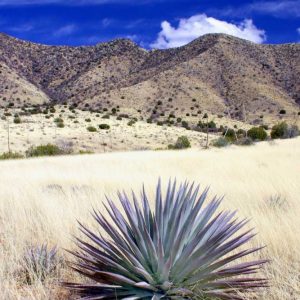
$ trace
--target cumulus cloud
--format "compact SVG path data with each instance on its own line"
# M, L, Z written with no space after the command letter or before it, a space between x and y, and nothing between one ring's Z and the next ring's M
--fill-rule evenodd
M261 43L265 41L266 37L264 30L258 29L253 23L252 19L247 19L239 24L235 24L213 18L203 14L199 14L186 19L182 19L180 20L177 28L172 26L167 20L161 23L162 30L158 35L157 40L150 46L153 48L157 48L162 49L182 46L203 35L210 33L222 33L231 35L257 43Z

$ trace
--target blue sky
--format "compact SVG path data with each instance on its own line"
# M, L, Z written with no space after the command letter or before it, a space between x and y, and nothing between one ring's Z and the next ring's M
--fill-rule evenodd
M283 43L300 41L300 0L275 0L271 1L257 0L252 1L196 0L84 0L0 0L0 31L20 38L40 43L56 45L89 45L122 37L130 38L143 47L148 48L168 48L183 45L200 36L207 33L221 32L231 34L258 43Z

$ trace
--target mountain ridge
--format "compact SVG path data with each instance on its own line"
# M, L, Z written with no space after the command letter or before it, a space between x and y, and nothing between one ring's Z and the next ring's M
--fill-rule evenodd
M201 37L184 46L162 50L145 50L129 39L118 39L93 46L50 46L20 40L4 34L0 34L0 94L0 104L4 107L11 101L17 106L26 104L59 103L64 102L96 110L111 109L118 106L123 110L135 113L140 111L143 116L149 118L157 118L164 114L175 114L181 117L186 116L196 117L195 111L206 111L219 115L228 113L232 118L244 118L242 110L246 108L249 121L257 120L259 115L278 116L279 110L285 110L292 115L299 110L300 98L300 44L284 44L280 45L258 44L223 34L209 34ZM158 107L156 102L163 103Z

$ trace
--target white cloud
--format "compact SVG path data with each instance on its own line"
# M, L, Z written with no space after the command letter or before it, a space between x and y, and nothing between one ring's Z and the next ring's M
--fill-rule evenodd
M271 14L277 16L287 16L289 15L300 16L300 0L294 0L290 1L288 0L280 1L276 0L278 1L266 1L256 2L249 5L248 5L247 9L256 12Z
M75 32L77 29L76 25L72 24L70 24L65 26L64 26L55 31L53 35L58 37L63 36L67 36Z
M254 25L252 20L248 19L239 24L235 24L213 18L203 14L199 14L186 19L182 19L180 20L177 28L172 26L167 20L161 23L162 30L158 35L157 40L150 46L153 48L161 48L159 49L177 47L184 45L201 36L210 33L222 33L231 35L257 43L261 43L265 41L266 37L264 30L260 30Z
M297 30L298 34L300 34L300 26Z

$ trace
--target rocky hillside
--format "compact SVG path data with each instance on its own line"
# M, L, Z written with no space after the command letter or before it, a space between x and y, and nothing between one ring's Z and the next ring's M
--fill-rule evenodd
M268 117L278 118L280 110L286 111L286 116L294 116L300 109L300 44L272 45L260 45L222 34L206 35L183 47L174 49L146 51L129 40L121 39L86 47L45 46L16 39L0 33L0 105L6 106L12 103L16 106L21 106L25 103L36 104L51 102L61 102L76 103L79 107L105 111L115 108L121 111L139 114L146 118L173 115L177 117L198 117L205 112L241 119L247 118L248 122Z

